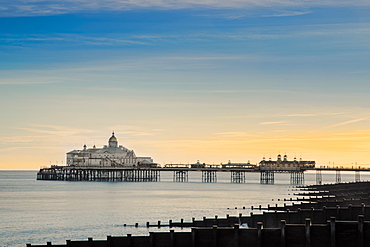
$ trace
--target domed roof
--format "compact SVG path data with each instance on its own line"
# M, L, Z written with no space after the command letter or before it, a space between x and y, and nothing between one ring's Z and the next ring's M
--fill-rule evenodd
M109 142L118 142L117 138L114 136L114 132L113 131L111 138L110 136Z

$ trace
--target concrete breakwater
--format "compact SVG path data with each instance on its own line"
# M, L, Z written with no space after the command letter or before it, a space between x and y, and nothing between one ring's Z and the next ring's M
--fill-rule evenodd
M370 246L370 206L369 197L370 183L366 182L352 183L328 185L310 186L301 189L305 191L298 193L303 197L301 202L282 206L265 206L266 211L262 213L252 213L248 216L239 215L234 216L207 218L190 222L169 222L169 226L192 227L191 232L153 232L148 236L134 236L130 235L117 237L108 236L106 240L95 240L91 238L86 241L68 241L63 245L53 245L49 242L46 246L122 246L138 247L155 246L171 247L194 246L259 246L263 247L278 246L320 246ZM148 227L159 225L147 224ZM29 244L27 246L38 246ZM255 207L258 211L260 207Z

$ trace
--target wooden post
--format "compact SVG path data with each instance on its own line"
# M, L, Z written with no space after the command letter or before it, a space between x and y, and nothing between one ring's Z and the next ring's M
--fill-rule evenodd
M349 215L349 219L352 219L352 210L353 212L352 208L352 204L349 204L348 207Z
M170 237L171 241L170 239L171 243L170 241L170 247L174 247L175 242L174 241L174 230L170 230Z
M287 209L286 212L287 214L286 219L286 223L290 223L290 209Z
M285 247L286 245L286 221L284 220L279 221L281 222L281 247Z
M217 247L217 225L213 225L212 238L212 247Z
M93 240L93 238L91 237L88 238L88 244L89 242L88 246L92 247L94 245Z
M314 207L311 207L311 222L314 223L315 221L315 211Z
M250 226L248 227L254 227L254 221L253 212L250 212Z
M154 236L153 232L150 232L149 235L149 242L151 247L155 246L154 245Z
M192 228L191 233L192 236L191 247L195 247L196 245L196 232L195 228Z
M239 247L240 246L239 239L239 224L235 223L234 226L234 237L236 245L236 247Z
M360 247L364 247L364 215L358 215L358 239L357 246Z
M131 234L127 234L128 242L128 247L131 247L132 245L132 241Z
M306 218L305 221L305 237L306 241L305 246L307 247L311 247L311 232L310 230L311 222L310 218Z
M172 225L172 220L169 220L169 226L171 229Z
M336 247L336 228L335 224L336 218L334 217L330 217L330 229L331 243L331 247Z
M338 205L336 205L336 218L339 218L340 220L340 206Z
M111 247L111 243L112 245L111 241L112 243L111 238L111 237L109 234L107 237L107 247Z
M263 223L261 222L257 222L257 247L262 247L262 233Z
M366 215L365 212L365 204L363 203L361 204L362 208L362 215L366 216L364 215Z

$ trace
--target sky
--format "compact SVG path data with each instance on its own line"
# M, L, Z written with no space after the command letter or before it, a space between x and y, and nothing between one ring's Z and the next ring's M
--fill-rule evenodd
M0 0L0 169L36 169L54 164L65 164L66 153L84 145L101 147L106 144L113 130L121 145L134 150L137 156L151 156L158 164L203 162L208 163L245 162L258 163L263 157L275 159L278 154L287 154L289 159L315 160L318 165L370 165L370 1L315 0L311 1L291 0L206 0L202 1L186 0L57 0Z

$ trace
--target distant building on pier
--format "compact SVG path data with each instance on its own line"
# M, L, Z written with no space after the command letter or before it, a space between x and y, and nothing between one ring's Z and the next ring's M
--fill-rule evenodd
M286 154L285 156L284 154L283 160L282 158L280 154L279 154L276 161L274 161L270 158L269 160L265 160L265 158L259 163L261 171L262 170L302 170L315 167L315 161L302 161L302 159L298 160L295 157L294 160L289 161Z
M126 148L121 145L118 145L118 141L113 132L111 137L109 138L108 145L104 145L103 148L96 148L95 145L91 148L87 148L86 144L84 145L82 150L74 150L67 153L67 162L66 162L68 166L85 167L94 167L98 166L115 167L154 167L158 164L153 163L153 159L150 157L137 157L133 151Z

